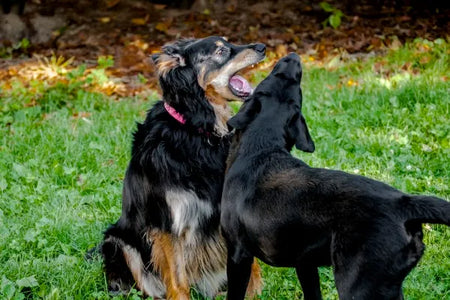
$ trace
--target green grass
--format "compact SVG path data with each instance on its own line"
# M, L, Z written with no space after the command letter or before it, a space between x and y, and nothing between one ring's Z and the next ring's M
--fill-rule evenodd
M146 111L157 98L156 94L147 99L131 98L116 100L65 85L49 87L42 83L34 83L34 89L17 84L11 89L0 92L0 299L102 299L109 298L100 259L89 262L84 259L85 252L101 240L103 230L120 215L122 181L129 158L132 132L135 122L143 119ZM360 174L384 181L406 192L432 194L449 199L450 151L450 85L447 77L450 71L450 43L443 41L431 42L419 40L395 51L389 51L385 55L358 60L341 55L321 65L305 62L303 82L304 107L303 111L316 144L316 152L312 154L293 152L312 166L333 168ZM450 297L450 228L435 225L424 227L426 250L423 259L407 278L404 285L406 299L444 299ZM265 288L261 299L292 299L302 295L294 270L263 266ZM331 268L321 268L321 286L325 299L337 299ZM137 298L139 293L133 292L127 298ZM265 73L255 74L259 81ZM23 105L34 101L35 106Z

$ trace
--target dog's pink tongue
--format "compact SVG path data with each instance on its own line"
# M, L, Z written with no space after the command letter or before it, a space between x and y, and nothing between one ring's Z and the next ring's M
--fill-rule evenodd
M240 93L246 94L250 95L253 91L253 89L249 83L246 79L238 75L235 75L231 77L229 82L230 84L233 88L234 89Z

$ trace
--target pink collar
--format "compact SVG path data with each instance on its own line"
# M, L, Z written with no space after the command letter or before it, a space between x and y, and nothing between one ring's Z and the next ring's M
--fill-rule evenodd
M186 120L183 115L178 112L171 106L168 103L164 102L164 107L169 114L176 120L180 123L183 124L187 123L186 122ZM209 132L205 131L201 128L198 128L198 132L201 134L204 134L208 139L208 143L212 144L211 143L208 138L212 135Z
M168 103L164 102L164 106L167 112L175 119L180 123L185 125L186 121L183 115L179 113L171 106Z

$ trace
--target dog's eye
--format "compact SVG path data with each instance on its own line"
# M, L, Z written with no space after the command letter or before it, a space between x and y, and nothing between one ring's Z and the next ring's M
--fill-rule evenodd
M219 47L216 51L216 54L221 56L226 54L227 50L226 48L222 47L220 49Z

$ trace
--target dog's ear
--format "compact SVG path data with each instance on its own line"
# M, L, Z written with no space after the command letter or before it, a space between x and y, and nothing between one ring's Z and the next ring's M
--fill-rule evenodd
M313 141L310 135L305 119L301 113L296 113L293 117L288 124L287 129L287 133L288 137L291 141L295 141L296 148L305 152L314 152L315 146Z
M260 101L254 98L253 98L243 104L241 108L235 116L228 120L227 125L234 129L240 130L243 129L249 125L251 121L255 118L256 114L260 111L261 107Z
M163 45L162 51L163 49L164 54L168 55L171 59L173 59L178 66L184 66L186 65L183 48L179 43L175 43L173 44L168 44L164 46Z
M174 69L180 67L186 66L186 62L182 47L176 43L172 44L168 44L162 47L163 52L154 54L151 57L157 68L158 74L161 76L165 76L169 71Z

